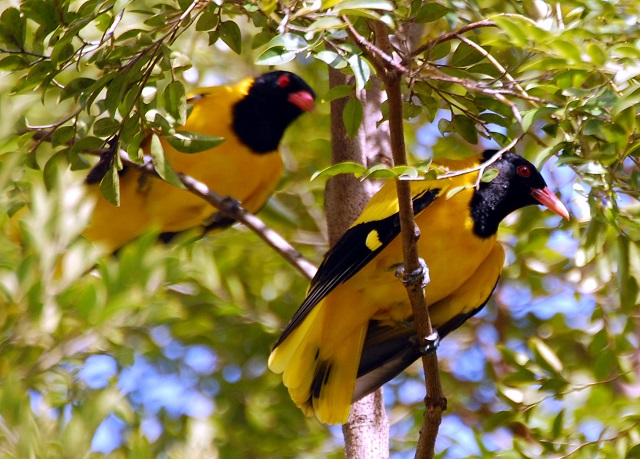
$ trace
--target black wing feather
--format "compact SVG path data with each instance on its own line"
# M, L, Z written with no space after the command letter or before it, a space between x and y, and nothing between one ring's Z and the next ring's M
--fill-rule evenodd
M354 275L381 252L400 232L399 214L397 212L383 219L360 223L349 228L345 233L327 253L314 278L311 282L307 296L276 344L276 347L298 326L312 309L318 303L336 287L350 278ZM413 197L414 215L418 214L435 201L440 194L441 189L435 187ZM381 245L375 250L369 249L366 244L366 239L370 232L376 230Z
M353 399L355 401L376 390L384 384L394 378L414 362L422 355L417 345L417 336L413 322L401 323L383 323L373 319L369 324L362 352ZM441 339L459 327L470 318L482 310L489 300L494 289L480 305L465 314L458 314L436 329Z

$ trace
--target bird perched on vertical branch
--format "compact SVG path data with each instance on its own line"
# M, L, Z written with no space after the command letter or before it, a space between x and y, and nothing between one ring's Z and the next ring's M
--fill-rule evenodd
M237 200L247 211L254 213L261 209L276 188L283 171L283 161L277 149L286 128L304 112L314 109L315 92L297 75L283 71L273 71L256 78L248 78L233 86L225 86L202 88L189 94L187 102L193 107L182 130L226 138L222 145L196 154L182 153L173 148L165 139L161 139L165 157L174 170L202 182L219 195ZM163 233L174 233L197 227L204 231L234 223L215 212L208 203L191 193L129 168L120 175L120 206L113 205L100 195L97 184L105 173L90 173L87 183L97 200L90 224L83 235L113 251L153 227ZM148 141L142 146L146 154L150 145Z
M397 375L421 356L407 292L397 277L397 270L402 267L403 255L395 183L388 182L374 195L357 220L328 252L311 284L306 298L277 342L269 360L269 368L276 373L283 373L283 381L296 405L307 415L314 415L323 423L336 424L346 422L352 402L373 391ZM498 225L511 212L530 205L541 204L564 218L570 218L567 209L549 189L541 175L531 163L513 153L505 153L489 166L497 175L490 181L480 181L479 170L440 180L413 181L411 185L415 220L421 233L417 249L429 268L430 282L426 287L425 294L433 327L442 338L460 326L484 307L498 282L505 258L503 249L497 238ZM453 170L473 168L490 159L497 151L486 151L483 155L470 160L446 161L441 164Z

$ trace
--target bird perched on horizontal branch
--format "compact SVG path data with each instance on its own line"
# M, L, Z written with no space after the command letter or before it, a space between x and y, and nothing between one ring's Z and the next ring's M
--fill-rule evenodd
M323 423L336 424L346 422L352 402L373 391L394 377L420 357L424 351L419 349L408 294L396 275L403 262L403 254L395 183L389 181L372 198L356 221L328 252L311 284L306 298L277 342L269 360L269 368L276 373L283 373L283 381L296 405L307 415L314 415ZM424 290L433 327L442 338L460 326L484 307L498 282L505 258L504 251L497 239L498 224L511 212L532 204L542 204L560 216L569 219L568 210L550 190L534 165L514 153L505 153L488 167L498 174L490 181L480 181L479 170L444 179L411 182L415 219L421 233L417 248L429 270L430 282ZM491 159L496 151L487 151L481 156L468 160L442 162L443 166L456 170L471 168Z
M277 149L286 128L304 112L313 110L315 97L313 90L297 75L283 71L273 71L256 78L248 78L233 86L200 88L187 96L192 109L182 130L206 135L223 137L225 141L217 147L194 154L180 153L161 137L165 157L174 170L202 182L219 195L232 198L250 212L254 213L261 209L276 188L283 171L283 161ZM129 168L120 175L120 206L115 206L101 196L97 185L106 171L92 171L87 181L97 200L90 224L83 235L113 251L151 228L164 233L174 233L197 227L207 230L234 223L215 212L208 203L191 193ZM147 142L143 146L146 154L151 145Z

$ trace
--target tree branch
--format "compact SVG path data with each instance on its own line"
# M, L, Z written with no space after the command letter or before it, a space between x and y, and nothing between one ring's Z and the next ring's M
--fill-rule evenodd
M431 64L424 63L422 68L429 73L428 80L443 81L460 85L470 92L489 96L510 107L518 123L522 126L522 119L516 105L504 96L508 95L518 97L535 105L547 103L543 100L528 95L512 77L492 58L491 63L500 67L504 75L516 89L516 91L502 88L497 89L491 88L472 80L447 75ZM378 72L385 73L392 69L398 73L409 75L418 78L415 70L410 70L406 65L410 58L405 58L401 60L394 59L391 53L392 47L390 43L384 46L376 46L358 33L347 17L343 16L341 18L346 25L348 34L359 46ZM486 20L471 24L456 31L446 34L431 42L422 46L418 49L444 41L457 38L462 40L461 33L477 28L495 26L492 21ZM483 54L486 58L489 54L483 50ZM410 57L417 54L416 50Z
M189 176L179 173L178 176L188 190L200 197L215 207L226 217L231 218L239 222L254 232L265 242L284 258L302 274L310 280L315 276L317 268L302 255L297 251L281 236L276 232L267 226L260 218L241 207L236 201L225 198L212 191L203 183L196 180Z
M428 347L427 338L434 334L430 319L423 286L426 278L423 271L420 276L412 276L409 280L409 274L420 272L421 262L418 252L417 243L420 233L414 219L410 182L396 181L397 189L404 261L404 280L412 309L419 346ZM418 459L434 457L436 439L443 412L446 408L446 400L443 395L440 380L437 356L435 352L422 358L426 380L425 415L416 453ZM407 164L406 149L404 139L401 86L403 73L394 65L388 65L381 74L386 87L392 156L395 166ZM381 44L381 48L389 49L387 30L379 30L377 38Z

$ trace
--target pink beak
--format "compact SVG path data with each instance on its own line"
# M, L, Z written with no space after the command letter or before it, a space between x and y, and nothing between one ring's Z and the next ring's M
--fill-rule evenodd
M533 189L531 193L532 196L543 205L558 215L568 220L570 219L570 214L565 206L558 198L547 186L543 189Z
M288 101L295 105L304 111L313 111L315 108L314 96L310 92L303 90L293 93L288 96Z

